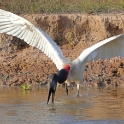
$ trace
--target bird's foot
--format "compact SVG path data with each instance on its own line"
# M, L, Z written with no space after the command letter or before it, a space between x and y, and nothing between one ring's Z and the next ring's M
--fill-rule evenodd
M78 90L77 93L77 97L81 96L80 95Z
M67 94L68 96L68 91L67 84L65 84L66 95Z
M81 95L80 96L79 91L77 91L75 95L76 97L80 97Z
M78 93L77 93L73 96L76 97L80 97L82 95Z
M85 92L84 95L86 98L89 94L89 92L90 88L87 87Z
M66 93L68 96L68 89L66 89Z

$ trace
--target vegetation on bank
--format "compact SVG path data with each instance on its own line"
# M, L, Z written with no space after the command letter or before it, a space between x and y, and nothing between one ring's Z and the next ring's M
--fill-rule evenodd
M119 12L123 12L124 10L124 0L0 0L0 8L6 10L19 14L20 13L86 13L90 14L95 13L102 13Z

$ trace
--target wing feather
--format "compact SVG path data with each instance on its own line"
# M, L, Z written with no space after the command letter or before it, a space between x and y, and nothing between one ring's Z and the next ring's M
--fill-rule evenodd
M21 28L19 27L15 27L14 29L7 33L9 34L13 34L13 36L16 36L16 32Z
M21 29L20 28L21 32L18 36L17 34L18 38L22 39L22 37L25 33L25 30Z
M1 23L5 22L3 23L8 23L11 22L7 19L9 18L3 18L5 17L0 16L2 19L1 18Z
M2 26L7 25L5 26L9 25L13 25L12 24L11 22L7 22L3 21L5 22L0 22L0 26L4 25Z
M8 26L5 28L2 26L0 30L0 32L6 33L5 32L9 33L11 31L15 29L15 26L11 27L8 27Z
M19 30L17 30L17 33L16 31L15 36L19 36L19 35L22 31L19 25Z
M37 32L34 32L33 36L29 44L32 45L34 41L36 42L35 38L36 39Z
M90 62L94 60L95 61L99 59L103 60L104 59L115 57L117 56L124 57L124 34L119 34L121 35L114 36L104 40L86 49L82 52L78 58L80 60L81 64L82 65L87 64L85 63Z
M38 39L38 33L37 32L34 39L36 43ZM33 39L31 44L33 47L34 42L33 41Z
M27 43L39 49L47 55L54 63L58 69L60 69L62 68L64 64L69 62L63 55L62 51L61 50L51 38L41 29L35 25L31 23L25 19L21 17L10 12L5 11L0 9L0 33L6 33L10 35L15 36L23 40Z
M0 25L0 30L7 29L5 28L10 28L11 25L13 28L12 24L8 25L9 24L5 25Z

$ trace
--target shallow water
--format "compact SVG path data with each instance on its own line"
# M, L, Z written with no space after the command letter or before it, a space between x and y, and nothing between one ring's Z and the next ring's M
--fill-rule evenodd
M94 87L86 89L87 88L82 88L80 91L80 97L75 96L76 92L73 88L69 88L69 95L67 96L64 88L58 88L56 94L55 98L55 102L53 105L51 102L47 105L46 103L47 99L48 91L47 87L33 88L33 89L29 91L25 91L18 87L0 87L0 124L71 124L69 123L78 124L110 124L117 124L115 123L123 124L124 122L124 88L113 88L115 87L107 88L94 88Z

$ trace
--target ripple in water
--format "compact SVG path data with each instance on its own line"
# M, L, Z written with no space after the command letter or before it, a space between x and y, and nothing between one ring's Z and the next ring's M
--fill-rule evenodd
M54 104L50 103L47 105L46 103L47 99L48 91L47 87L43 87L24 92L21 88L15 87L16 88L8 87L1 87L0 90L0 124L71 124L100 124L113 124L120 123L118 124L124 123L124 92L124 88L116 88L112 87L108 88L95 88L93 87L88 90L88 93L86 93L86 88L82 88L80 92L81 96L76 98L75 93L76 93L74 89L70 88L69 89L69 95L67 96L64 88L57 89L56 95L55 98L55 102Z

